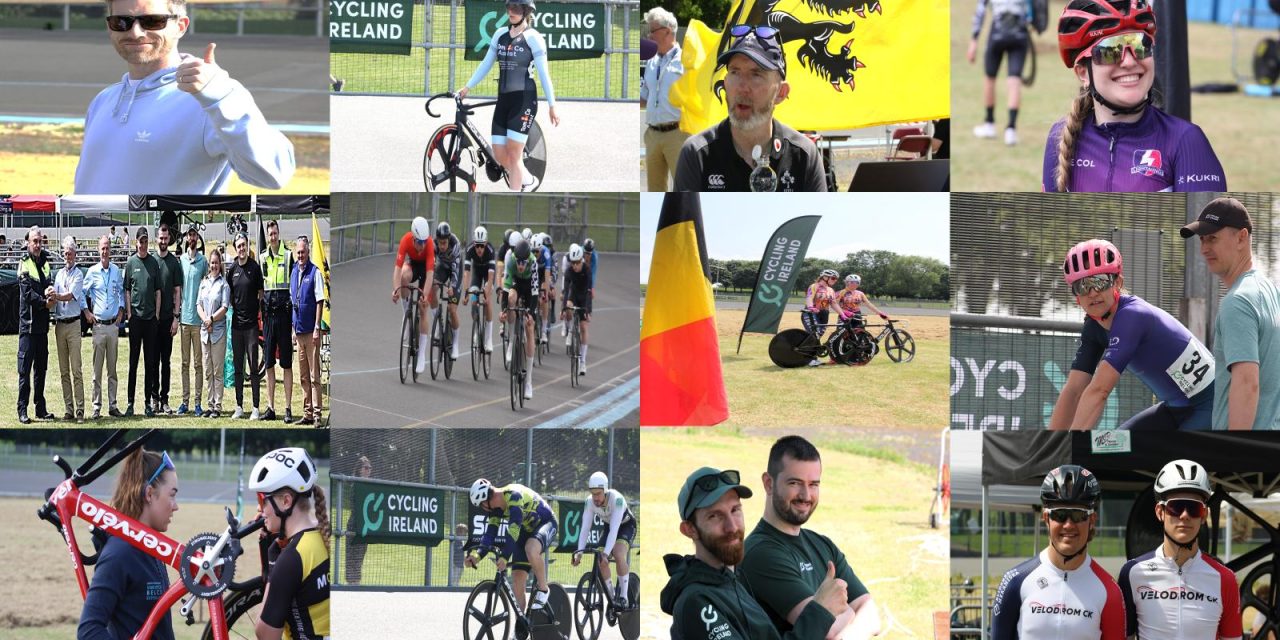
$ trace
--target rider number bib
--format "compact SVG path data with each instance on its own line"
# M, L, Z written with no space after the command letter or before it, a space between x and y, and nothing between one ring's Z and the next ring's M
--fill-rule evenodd
M1193 397L1199 393L1212 386L1215 378L1215 362L1211 352L1193 336L1183 352L1171 363L1166 372L1187 398Z

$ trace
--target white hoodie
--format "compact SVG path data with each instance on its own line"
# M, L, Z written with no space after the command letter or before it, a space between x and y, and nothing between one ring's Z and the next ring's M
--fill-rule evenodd
M246 88L224 72L210 82L197 94L187 94L176 87L176 66L155 72L140 81L131 81L128 76L100 92L90 104L85 123L84 141L75 179L76 194L209 194L225 192L232 168L245 183L276 190L286 186L296 168L292 142L269 125ZM195 58L183 53L179 64Z

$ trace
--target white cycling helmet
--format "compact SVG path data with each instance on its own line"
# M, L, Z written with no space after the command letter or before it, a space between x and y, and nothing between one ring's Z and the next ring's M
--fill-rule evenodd
M470 490L470 501L473 506L478 507L486 500L488 499L492 491L493 487L492 483L486 479L480 478L474 482Z
M524 239L520 232L512 231L507 238L507 242L508 246L513 247L521 240Z
M1187 491L1201 494L1206 500L1213 494L1208 473L1201 465L1193 461L1185 459L1179 459L1168 463L1163 467L1155 479L1154 490L1157 497L1161 498L1166 494L1178 491Z
M543 244L542 238L544 234L540 233L533 233L530 239L530 244L534 247L541 247Z
M859 274L850 274L845 277L845 282L852 282L856 284L860 284L862 280Z
M533 233L531 229L526 227L522 230L521 235L526 240L531 240Z
M432 234L431 225L424 217L418 216L413 220L412 227L412 232L416 240L420 242L424 242L430 238Z
M277 449L261 457L252 469L249 484L249 490L258 493L270 494L283 488L288 488L300 494L307 494L315 484L317 474L315 464L304 449L297 447Z
M483 243L487 242L487 229L483 226L478 226L474 231L473 238L476 243Z
M832 269L824 269L820 274L820 278L839 278L838 272Z
M578 262L582 260L584 256L584 252L581 246L575 243L570 245L568 253L568 258L570 262Z
M594 489L598 488L608 490L609 484L607 475L601 471L596 471L590 475L588 485L589 489Z

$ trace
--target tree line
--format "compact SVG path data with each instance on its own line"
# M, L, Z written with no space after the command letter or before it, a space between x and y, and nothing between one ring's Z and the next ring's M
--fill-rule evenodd
M936 300L950 300L950 277L949 266L934 258L898 254L888 250L863 250L848 255L841 261L818 258L806 258L797 276L792 294L803 294L823 269L835 269L843 277L852 273L862 277L861 289L874 298L885 297ZM719 260L712 258L709 262L713 283L719 282L722 291L752 291L760 264L760 260Z

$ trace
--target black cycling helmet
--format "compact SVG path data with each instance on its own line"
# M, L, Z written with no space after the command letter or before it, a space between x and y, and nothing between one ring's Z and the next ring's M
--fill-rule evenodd
M1068 464L1055 468L1046 475L1042 483L1041 492L1041 501L1044 506L1059 504L1086 505L1091 509L1095 506L1100 496L1100 485L1096 477L1088 470L1078 465Z
M594 251L595 247L594 240L590 238L586 238L582 246L584 251L589 253Z
M529 259L531 252L530 244L529 241L522 238L512 249L516 257L520 261L524 261Z
M446 222L441 222L437 227L435 233L436 238L441 240L450 238L451 234L451 226Z

